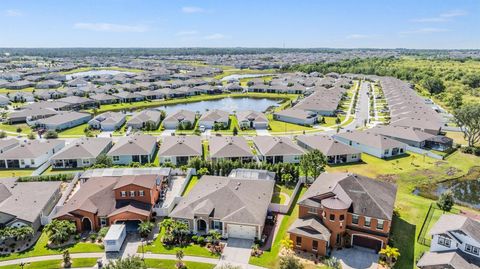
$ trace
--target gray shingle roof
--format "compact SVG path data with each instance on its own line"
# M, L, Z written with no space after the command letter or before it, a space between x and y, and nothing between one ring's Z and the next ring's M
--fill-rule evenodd
M149 135L139 134L137 135L129 136L120 138L114 145L107 154L109 156L135 155L147 155L151 153L156 145L157 141L155 137Z
M203 147L201 137L199 136L168 136L163 138L163 140L159 150L159 156L201 156L203 151L202 148Z
M348 154L360 154L360 151L352 147L339 142L334 140L332 137L323 135L301 135L296 138L299 143L303 143L310 149L316 149L322 152L324 155L329 156Z
M312 217L301 219L296 219L294 223L289 227L288 232L307 237L311 238L325 241L329 242L331 235L330 231L322 224L320 220L312 216Z
M95 158L99 156L102 151L103 151L111 144L112 140L109 138L90 138L84 137L86 138L81 138L75 141L55 154L51 159L53 160L60 159Z
M245 138L237 136L222 137L218 137L214 136L216 137L211 137L209 141L210 157L217 158L242 157L253 157L251 150Z
M262 136L254 136L253 140L256 146L259 150L259 153L264 156L274 156L295 155L301 155L305 152L302 148L290 140L290 138L284 137Z
M480 242L480 222L464 216L451 214L443 214L430 230L429 235L446 233L449 231L454 231L459 230L467 234L478 242Z

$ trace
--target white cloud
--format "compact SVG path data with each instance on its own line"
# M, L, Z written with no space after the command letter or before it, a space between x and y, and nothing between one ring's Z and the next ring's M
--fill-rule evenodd
M16 17L21 16L24 14L18 10L10 9L5 11L5 15L11 17Z
M446 32L450 31L450 30L442 28L422 28L418 29L409 31L400 32L400 34L408 35L409 34L420 34L425 33L423 34L436 33Z
M206 12L206 10L200 7L190 6L184 6L186 7L182 7L181 11L184 13L192 14L193 13L202 13Z
M371 37L370 35L360 34L352 34L345 37L348 39L365 39Z
M145 32L148 30L146 26L140 25L124 25L120 24L102 23L75 23L74 26L75 29L88 30L92 31L105 32Z
M420 18L411 20L414 22L427 23L443 22L447 22L453 20L451 19L457 17L466 16L467 12L463 10L450 10L450 11L443 13L436 17Z
M208 35L204 37L204 39L211 40L218 40L227 38L227 36L219 33L213 33L215 34Z
M197 35L198 33L197 31L193 30L189 31L181 31L176 33L176 36L188 36Z

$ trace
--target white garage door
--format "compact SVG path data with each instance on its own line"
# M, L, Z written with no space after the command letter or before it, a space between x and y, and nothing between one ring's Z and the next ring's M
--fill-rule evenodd
M227 228L228 230L228 236L231 238L252 239L256 238L256 227L254 226L240 225L232 224L228 224Z

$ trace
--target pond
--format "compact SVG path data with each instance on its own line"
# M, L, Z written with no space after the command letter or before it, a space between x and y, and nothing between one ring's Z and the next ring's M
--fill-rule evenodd
M480 209L480 167L473 167L466 175L457 179L444 182L431 186L425 186L415 191L414 194L418 194L432 198L439 197L444 191L451 190L455 198L456 202L478 209Z
M93 76L110 75L115 76L113 75L122 74L133 74L130 72L114 70L91 70L89 71L79 72L70 74L66 76L68 81L69 80L79 77L89 77Z
M179 104L157 107L159 109L166 111L167 114L170 114L179 110L183 109L203 113L208 110L218 109L226 111L230 113L234 111L253 110L253 111L262 112L266 111L270 107L277 106L281 99L257 98L241 97L243 98L234 98L229 97L221 99L211 100Z

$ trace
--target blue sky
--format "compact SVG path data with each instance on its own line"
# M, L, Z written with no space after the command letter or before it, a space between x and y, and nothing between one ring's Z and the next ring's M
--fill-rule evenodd
M283 0L207 0L203 1L165 0L160 1L134 0L0 0L0 47L277 47L394 48L480 48L480 0L404 0L400 1L360 0L331 1Z

